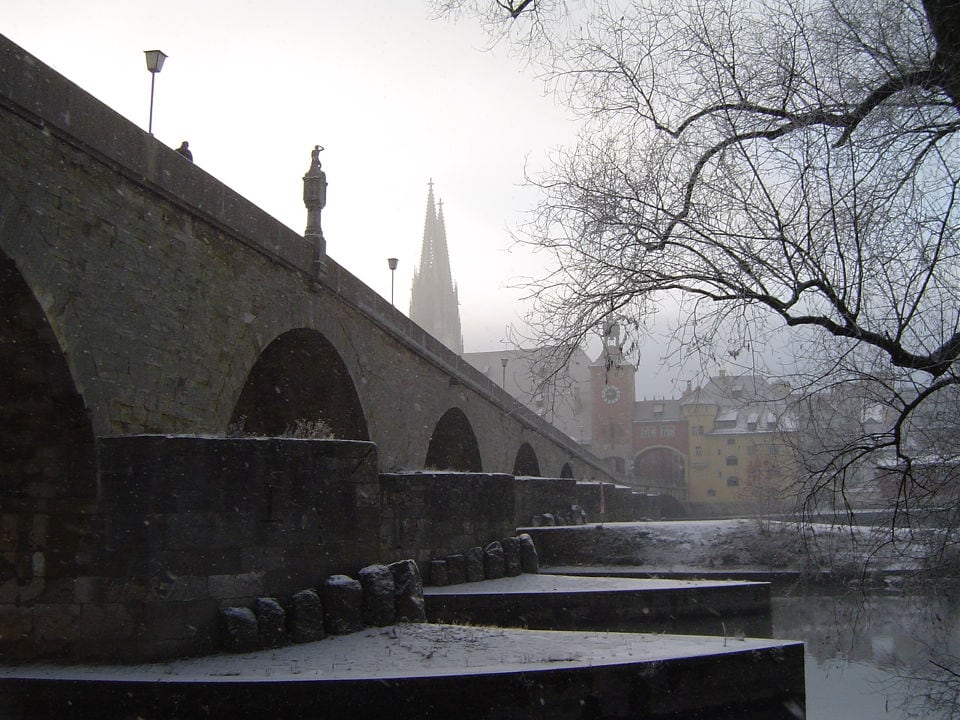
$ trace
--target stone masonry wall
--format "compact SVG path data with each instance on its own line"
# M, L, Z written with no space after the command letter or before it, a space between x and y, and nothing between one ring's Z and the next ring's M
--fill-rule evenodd
M441 558L475 546L484 546L492 541L516 534L514 476L505 474L435 473L390 473L380 475L382 521L380 538L382 561L388 562L411 557L423 568L434 558Z
M518 527L535 524L532 517L546 513L568 513L573 505L577 504L577 492L576 481L571 478L547 478L522 476L516 478L516 523Z
M28 584L3 583L0 588L0 658L13 659L43 658L148 660L210 652L216 649L220 605L248 603L261 596L284 598L333 574L354 574L362 567L378 560L377 450L371 443L263 438L237 439L158 436L99 438L100 501L80 512L65 507L42 518L49 526L68 525L82 538L74 560L43 570L41 553L39 570Z

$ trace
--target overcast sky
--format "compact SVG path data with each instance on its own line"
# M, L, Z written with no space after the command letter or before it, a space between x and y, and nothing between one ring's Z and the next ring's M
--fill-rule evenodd
M4 4L0 32L145 130L148 124L150 80L142 51L159 48L169 56L156 80L153 128L156 138L172 147L187 139L199 166L299 233L306 227L301 184L315 143L326 147L320 158L330 183L323 225L330 256L386 298L391 294L387 257L398 256L394 303L407 313L413 268L419 260L428 180L443 203L454 276L460 290L465 349L469 352L500 348L506 326L520 317L519 291L506 289L512 278L536 265L531 256L511 252L508 230L536 197L520 187L525 162L537 167L551 148L574 139L575 129L564 110L543 95L543 86L501 47L489 52L487 39L476 23L432 20L423 0L264 0L132 2L128 0L33 0Z

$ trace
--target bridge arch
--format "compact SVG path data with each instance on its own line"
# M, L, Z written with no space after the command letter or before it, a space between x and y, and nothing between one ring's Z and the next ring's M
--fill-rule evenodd
M460 408L454 407L446 411L437 422L431 435L424 466L431 469L471 472L482 472L482 464L479 446L476 435L468 418Z
M231 416L231 426L250 434L271 436L287 433L299 422L324 421L337 439L369 440L367 424L361 403L348 369L336 348L320 333L312 329L300 328L287 331L275 338L262 352L249 372Z
M94 433L84 400L78 391L65 355L46 314L14 262L0 251L0 366L0 376L0 494L5 495L12 490L44 487L43 494L61 497L92 493L94 489Z
M12 259L0 251L0 504L10 515L5 523L12 552L7 553L8 569L20 589L38 581L37 593L42 593L44 574L76 572L79 546L86 531L87 518L79 510L96 495L94 430L85 402L76 385L65 354L43 308ZM66 522L51 521L51 503L64 508L77 508L77 516Z
M514 461L513 474L519 476L541 476L539 460L534 449L528 442L524 442L519 448Z
M686 469L686 457L675 448L665 445L645 448L634 457L632 472L634 485L654 489L666 494L670 494L680 499L686 499L687 488Z

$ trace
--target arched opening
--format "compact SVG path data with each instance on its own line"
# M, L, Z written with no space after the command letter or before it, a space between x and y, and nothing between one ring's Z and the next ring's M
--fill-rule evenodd
M231 426L244 433L268 436L288 434L299 424L306 429L320 427L316 421L323 421L337 439L369 440L368 430L362 407L349 371L334 346L320 334L311 329L296 329L282 334L267 346L250 371L231 418Z
M76 564L82 534L79 521L59 522L50 519L56 512L67 513L81 505L76 500L96 497L94 430L82 396L78 392L64 354L40 304L12 260L0 252L0 428L0 507L20 517L6 528L13 531L5 540L13 544L8 563L0 562L21 585L31 580L41 558L47 577L69 572L65 566ZM32 515L43 516L43 522L33 522Z
M518 450L516 456L513 471L514 476L540 476L540 468L538 459L536 454L530 443L523 443Z
M574 477L573 470L570 463L564 463L561 470L560 477L565 478L571 479Z
M438 421L431 436L424 467L441 470L452 470L468 472L482 472L482 465L478 443L472 427L466 415L458 408L450 408Z
M644 450L637 455L634 460L632 473L635 486L673 495L679 499L686 499L685 461L683 455L674 448L666 447L652 447Z

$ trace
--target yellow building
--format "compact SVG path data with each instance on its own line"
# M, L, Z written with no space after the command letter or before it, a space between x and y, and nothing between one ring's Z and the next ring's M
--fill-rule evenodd
M794 479L796 466L790 439L794 424L788 412L789 388L782 383L771 383L753 374L735 376L722 373L700 387L688 388L681 399L681 412L687 423L689 440L688 497L689 502L715 505L758 506L762 509L773 509L781 500L783 492Z

